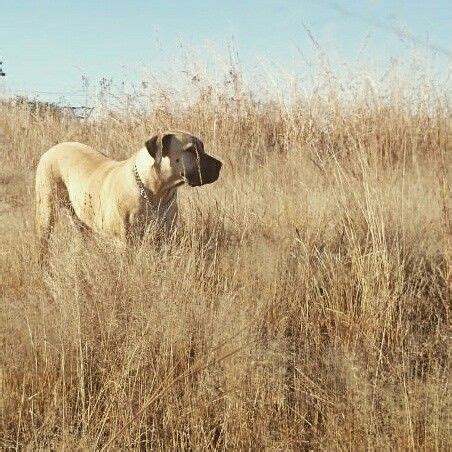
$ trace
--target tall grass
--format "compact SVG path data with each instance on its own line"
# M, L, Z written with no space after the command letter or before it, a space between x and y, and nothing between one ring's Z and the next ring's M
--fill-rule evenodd
M233 64L222 86L198 77L191 86L192 100L182 102L165 90L128 97L126 113L117 110L85 123L56 112L7 101L0 104L1 150L0 183L2 334L2 444L3 448L270 449L279 450L348 449L451 449L448 329L449 313L449 195L450 105L447 94L415 74L409 81L391 79L383 90L364 77L345 97L330 71L311 94L295 89L290 100L279 97L257 98ZM82 239L64 214L52 239L52 258L48 269L40 270L33 227L33 174L40 154L56 142L78 140L104 150L118 160L136 151L151 133L172 128L189 130L203 138L207 148L224 160L224 169L218 182L205 188L181 188L181 221L177 236L160 247L154 247L152 233L140 247L120 251L101 238Z

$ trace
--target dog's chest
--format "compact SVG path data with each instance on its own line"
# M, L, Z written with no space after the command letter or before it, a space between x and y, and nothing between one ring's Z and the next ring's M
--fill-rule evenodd
M163 203L155 204L148 202L148 201L140 203L140 206L130 213L129 220L129 224L132 231L137 234L142 235L148 227L155 225L156 228L166 227L174 222L175 217L177 213L177 199L175 193L169 200Z
M131 224L135 226L146 225L150 223L159 219L159 213L157 208L151 204L147 203L142 203L131 215Z

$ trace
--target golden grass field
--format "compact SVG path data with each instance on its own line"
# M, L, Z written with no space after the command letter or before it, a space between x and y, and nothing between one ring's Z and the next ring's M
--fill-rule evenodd
M259 102L234 79L223 91L207 86L198 87L196 101L182 109L169 98L146 113L129 109L127 114L112 114L81 121L48 109L34 109L21 102L5 101L0 105L0 177L2 448L11 449L297 450L451 450L450 428L451 398L449 382L450 356L448 342L450 262L449 229L450 102L447 94L421 78L407 91L401 82L391 82L385 91L359 90L346 100L334 86L321 93L295 96L290 103L277 98ZM123 251L97 236L85 242L64 214L52 238L49 267L40 269L34 232L34 172L41 153L59 141L82 141L120 159L134 153L152 133L172 128L189 130L203 139L208 150L225 162L218 183L197 189L184 187L180 190L181 223L175 238L156 249L151 233L140 247Z

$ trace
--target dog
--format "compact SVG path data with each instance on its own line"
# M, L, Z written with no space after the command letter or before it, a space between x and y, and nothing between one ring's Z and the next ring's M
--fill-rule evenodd
M41 156L36 171L36 225L39 244L41 261L45 258L48 250L48 242L59 210L63 207L68 208L77 226L84 230L88 229L120 240L126 243L143 237L145 231L153 222L167 234L174 229L177 218L177 188L186 183L193 187L213 183L218 179L222 165L221 161L205 153L203 141L188 132L168 131L155 135L146 141L144 146L128 159L123 161L117 161L86 145L75 142L66 142L55 145Z

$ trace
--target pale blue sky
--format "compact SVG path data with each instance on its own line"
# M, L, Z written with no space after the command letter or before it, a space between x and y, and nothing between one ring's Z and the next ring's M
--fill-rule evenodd
M396 57L409 51L413 46L423 51L436 54L436 58L446 62L451 59L452 18L450 0L355 0L319 1L299 0L186 1L140 0L116 1L80 0L76 1L58 0L0 0L0 59L7 76L0 79L0 90L16 93L36 94L42 100L58 100L63 92L72 103L81 102L81 76L85 75L94 83L102 77L112 78L117 82L129 79L137 79L137 67L150 67L154 72L166 65L177 54L180 43L199 49L212 45L226 48L233 38L242 62L251 69L259 57L281 64L288 64L297 48L309 55L313 47L303 24L309 28L321 45L350 60L355 58L366 37L370 33L367 54L381 64L391 56Z

